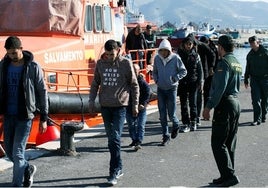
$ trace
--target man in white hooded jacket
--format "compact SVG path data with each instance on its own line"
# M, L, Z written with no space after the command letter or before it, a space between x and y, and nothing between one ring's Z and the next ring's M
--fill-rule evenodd
M179 125L179 121L176 114L176 101L178 81L187 75L187 71L180 57L176 54L172 52L171 43L165 39L161 41L159 46L158 53L154 60L153 72L153 76L154 80L157 85L158 108L159 110L161 126L162 126L162 133L163 137L162 140L161 145L165 146L170 140L170 136L168 127L167 114L169 118L173 125L172 128L171 138L176 138L178 133Z

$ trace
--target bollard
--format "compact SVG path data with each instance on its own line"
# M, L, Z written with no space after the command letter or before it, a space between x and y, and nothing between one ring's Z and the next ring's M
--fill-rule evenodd
M76 156L77 154L74 143L74 134L75 132L83 129L84 123L82 122L77 122L69 121L61 124L60 139L60 153L63 155L72 156Z

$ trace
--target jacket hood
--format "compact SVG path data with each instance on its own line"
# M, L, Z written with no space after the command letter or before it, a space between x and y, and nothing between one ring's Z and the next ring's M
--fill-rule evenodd
M170 43L167 39L163 39L160 44L158 49L160 50L161 49L166 49L170 51L171 53L172 51L171 44Z
M23 57L25 61L25 63L29 63L33 61L34 56L33 56L32 52L25 50L23 50L22 53L23 53ZM11 60L8 55L5 55L4 60L7 62L11 62Z

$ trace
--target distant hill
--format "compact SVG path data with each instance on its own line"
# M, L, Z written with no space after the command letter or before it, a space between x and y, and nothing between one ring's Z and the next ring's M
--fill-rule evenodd
M221 28L231 27L232 28L260 28L265 27L267 30L268 26L267 18L268 16L268 3L262 2L248 2L225 0L216 1L216 0L155 0L152 2L150 2L139 7L139 11L144 14L146 19L155 22L160 25L168 21L176 26L180 26L181 23L188 23L191 21L196 23L205 22L209 22L216 26L218 25Z

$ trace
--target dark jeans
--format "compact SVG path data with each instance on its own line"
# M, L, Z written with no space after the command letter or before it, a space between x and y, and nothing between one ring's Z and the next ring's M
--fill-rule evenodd
M252 102L254 114L253 117L253 121L256 122L262 122L260 121L266 119L267 110L268 96L268 79L257 79L253 77L252 76L250 82L251 92Z
M203 99L204 99L203 103L204 107L205 107L209 97L209 93L211 86L213 76L209 76L205 79L203 89Z
M135 52L131 52L131 56L132 60L140 60L144 58L144 52L142 51L138 51L137 53ZM144 68L144 64L143 61L139 61L137 62L140 67L140 69L143 69Z
M101 113L103 118L105 129L108 139L108 146L110 153L111 156L110 161L110 168L109 170L110 176L114 176L117 171L122 169L121 150L121 136L124 125L124 123L126 115L126 107L101 107Z
M200 117L202 108L202 104L203 104L205 108L205 106L208 100L210 88L211 87L212 77L214 76L208 76L205 80L204 82L203 91L200 89L198 89L197 94L197 117Z
M218 105L214 110L212 125L212 130L211 143L212 149L217 166L219 171L222 178L227 179L233 176L235 171L234 168L234 162L236 146L237 139L237 135L240 112L240 104L238 98L230 96L231 97L226 97L222 99Z
M182 123L185 124L190 124L190 121L196 121L197 119L197 86L196 82L192 82L188 83L180 83L178 89L178 93L180 98L181 108ZM189 115L188 108L190 107L190 118ZM189 102L189 107L188 105Z

